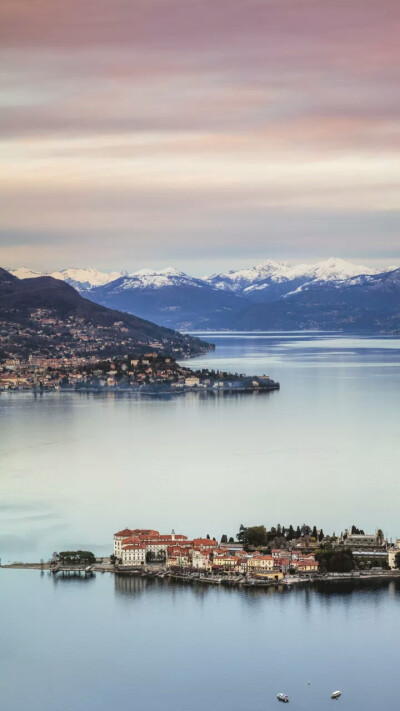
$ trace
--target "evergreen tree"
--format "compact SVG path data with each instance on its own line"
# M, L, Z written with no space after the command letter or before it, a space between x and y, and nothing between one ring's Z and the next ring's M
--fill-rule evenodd
M239 531L237 535L237 538L240 543L245 544L247 543L247 528L244 527L241 523Z
M228 541L227 535L225 534L223 534L221 538L221 543L227 543Z

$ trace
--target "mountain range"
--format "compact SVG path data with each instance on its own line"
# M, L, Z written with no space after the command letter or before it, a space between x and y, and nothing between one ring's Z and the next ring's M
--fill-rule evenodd
M155 271L146 269L131 273L121 272L105 273L90 269L66 269L60 272L53 272L52 276L70 283L85 297L103 306L128 312L168 327L183 330L232 329L249 330L306 328L351 330L351 328L384 331L398 329L400 304L399 271L394 265L377 270L340 259L329 259L318 263L293 265L267 260L251 268L224 272L200 278L191 276L172 268ZM30 270L22 268L12 271L18 278L32 277Z
M190 355L206 351L209 345L199 339L181 334L130 314L107 308L85 298L69 284L49 276L20 279L0 267L0 351L11 353L51 352L58 348L80 354L84 352L93 355L114 355L120 352L142 352L149 349L177 356Z

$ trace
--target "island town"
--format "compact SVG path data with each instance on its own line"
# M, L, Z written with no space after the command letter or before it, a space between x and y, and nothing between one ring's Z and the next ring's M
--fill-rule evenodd
M236 585L267 587L321 581L396 577L400 576L400 538L390 542L379 528L373 533L367 533L353 525L339 535L327 535L315 526L284 527L279 525L268 530L263 526L241 527L236 537L223 535L219 541L209 535L193 538L177 533L164 534L154 529L126 528L114 533L111 556L98 558L90 551L62 551L54 554L47 563L33 564L13 563L2 567L47 568L55 575L78 575L91 576L97 572L112 572L118 576L135 575L193 583Z
M60 391L88 391L99 392L126 391L145 395L160 394L178 394L187 392L208 393L268 392L279 388L279 384L266 375L247 376L243 374L208 369L194 370L179 364L173 357L161 355L156 351L151 351L139 356L134 354L100 360L96 357L82 358L77 356L49 358L40 356L31 356L26 360L15 358L8 358L0 363L0 392L27 391L39 392Z
M325 536L322 530L302 524L295 529L291 526L287 529L279 525L267 531L264 526L241 527L235 539L224 535L219 542L210 536L191 539L181 534L161 534L156 530L132 529L126 528L114 534L112 562L119 572L137 571L155 564L159 565L163 574L167 573L173 576L192 575L195 579L244 582L248 584L291 581L318 578L330 575L361 575L371 573L379 574L400 568L400 539L396 539L395 543L389 542L379 528L374 534L368 534L354 526L340 535Z

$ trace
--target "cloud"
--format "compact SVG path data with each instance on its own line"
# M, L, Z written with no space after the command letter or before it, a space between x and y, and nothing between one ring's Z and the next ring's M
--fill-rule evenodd
M257 252L272 214L280 210L282 244L303 244L304 249L317 249L318 241L304 233L296 236L295 220L288 219L284 230L284 215L325 214L333 223L321 232L319 246L330 254L336 252L333 226L337 217L355 252L363 247L363 234L353 232L352 214L365 215L358 225L375 224L375 240L384 252L393 248L392 238L381 229L387 212L395 216L400 177L400 110L398 88L400 6L397 0L339 0L334 4L321 0L218 0L114 0L71 0L67 4L52 0L4 0L0 10L1 113L0 132L3 161L1 172L3 253L16 261L23 251L18 235L35 245L36 260L46 251L54 267L63 267L77 234L83 251L89 254L96 239L96 264L104 258L110 238L123 263L137 258L156 261L159 254L186 252L203 261L213 244L208 235L217 233L222 249L236 244L237 225L246 226L248 252Z

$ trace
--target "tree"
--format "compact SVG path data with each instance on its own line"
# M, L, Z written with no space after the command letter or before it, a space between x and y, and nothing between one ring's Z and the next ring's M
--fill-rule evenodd
M258 525L260 526L255 526L247 528L247 544L256 547L264 546L268 544L268 535L266 529L264 525Z
M292 525L290 525L289 528L288 532L286 537L288 541L293 540L294 536L295 538L295 533Z
M229 538L229 543L234 543L234 538L232 537Z
M223 534L221 538L221 543L227 543L228 541L227 535L225 534Z
M400 552L395 554L395 564L396 568L400 569Z
M208 533L206 537L209 541L210 538L210 536Z
M237 537L238 541L242 543L242 544L246 544L247 542L247 528L244 527L242 523L240 526L240 527Z
M324 550L316 551L315 558L319 563L321 570L329 572L349 572L354 570L355 565L352 552L345 550Z
M316 526L314 525L312 530L311 535L316 540L318 539L318 535Z
M296 540L297 539L301 537L301 531L299 526L298 525L296 531L295 536Z
M322 529L321 528L318 538L319 542L323 542L322 541L324 538L324 533Z
M79 551L64 551L59 553L59 559L60 563L68 565L93 565L96 561L95 557L93 553L89 551L77 550Z

